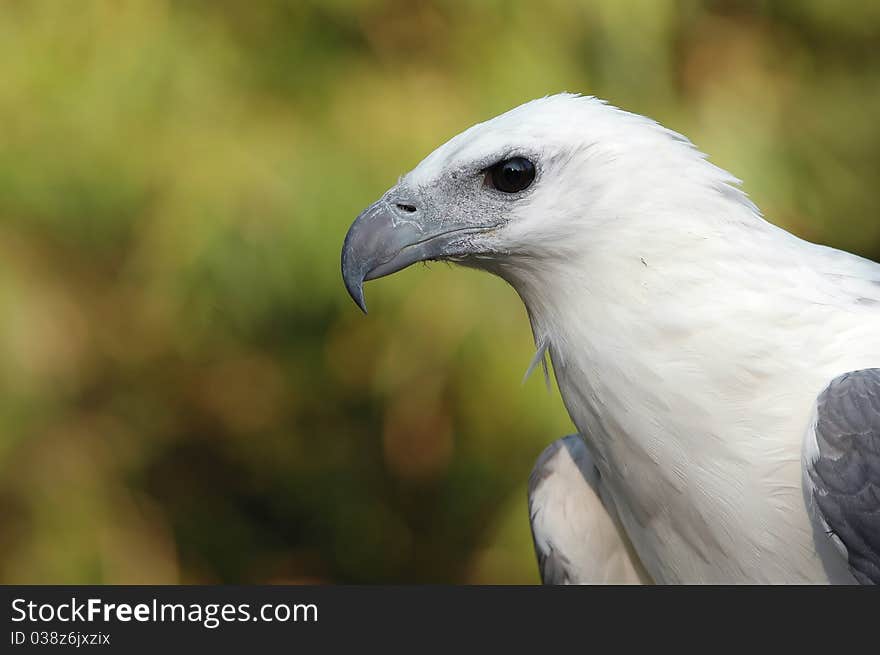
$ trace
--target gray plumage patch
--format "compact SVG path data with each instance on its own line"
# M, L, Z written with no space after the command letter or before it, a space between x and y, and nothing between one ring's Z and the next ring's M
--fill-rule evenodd
M529 476L527 493L531 504L534 494L540 485L553 471L547 466L549 462L557 453L563 445L563 439L558 439L545 448L539 456Z
M530 475L528 485L528 494L529 516L535 550L542 582L546 585L560 585L569 584L573 581L571 576L572 564L570 560L551 540L547 540L545 549L535 537L535 520L541 509L535 504L535 494L545 480L552 475L554 471L551 463L562 448L566 448L574 461L578 462L583 458L584 446L579 435L573 434L554 441L540 454ZM590 479L585 476L585 480L596 490L597 478Z
M564 439L559 439L548 446L540 455L529 477L528 492L529 516L535 550L540 574L543 584L548 585L562 585L570 582L570 563L567 557L549 541L546 549L541 547L534 533L535 519L540 509L536 506L534 494L541 485L553 472L549 463L564 445Z
M810 478L815 486L813 497L817 507L829 529L845 547L850 569L858 581L864 584L880 584L880 369L865 369L844 374L831 382L818 398L816 432L819 456L808 467Z
M536 548L536 551L542 583L546 585L566 585L572 582L569 573L571 569L571 564L567 557L550 542L548 551L543 551Z

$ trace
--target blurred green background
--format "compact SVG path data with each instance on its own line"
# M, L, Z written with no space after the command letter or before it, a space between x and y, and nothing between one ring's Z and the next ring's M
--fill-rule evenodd
M532 98L564 90L599 95L687 134L719 164L745 180L745 188L771 220L805 237L880 259L880 2L847 2L499 1L20 1L2 0L0 14L0 581L6 583L537 582L525 505L525 482L534 459L546 443L573 430L556 392L547 393L539 374L520 384L534 350L525 312L512 290L488 275L442 265L420 266L366 287L371 315L363 317L345 294L338 271L341 241L353 217L436 146L468 126Z

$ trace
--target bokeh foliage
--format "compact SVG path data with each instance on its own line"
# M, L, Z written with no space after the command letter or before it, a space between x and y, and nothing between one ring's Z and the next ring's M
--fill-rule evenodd
M564 90L596 94L683 132L735 174L770 219L805 237L880 258L880 128L880 2L607 0L586 2L416 1L3 0L0 17L0 581L36 583L251 582L535 582L524 497L527 474L541 447L572 429L556 392L546 393L539 375L520 385L533 351L526 315L514 293L496 278L442 265L419 267L367 287L371 315L362 317L344 293L338 270L342 236L353 217L433 148L462 129L533 97Z

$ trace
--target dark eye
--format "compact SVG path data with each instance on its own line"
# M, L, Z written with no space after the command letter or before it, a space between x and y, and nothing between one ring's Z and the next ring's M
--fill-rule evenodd
M497 163L487 171L487 183L496 189L505 193L514 193L526 189L533 181L536 173L534 164L526 158L520 157L515 157Z

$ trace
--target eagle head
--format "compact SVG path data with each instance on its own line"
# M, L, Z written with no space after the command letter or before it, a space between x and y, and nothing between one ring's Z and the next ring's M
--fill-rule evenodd
M534 100L470 128L439 147L357 217L347 233L342 250L342 274L348 292L364 312L363 282L388 275L419 261L445 260L494 272L514 284L540 270L552 270L555 263L569 263L610 241L610 234L603 225L625 222L628 215L649 216L678 199L693 205L695 187L719 198L719 191L745 196L732 186L739 181L708 163L686 138L642 116L622 111L594 97L561 94Z

